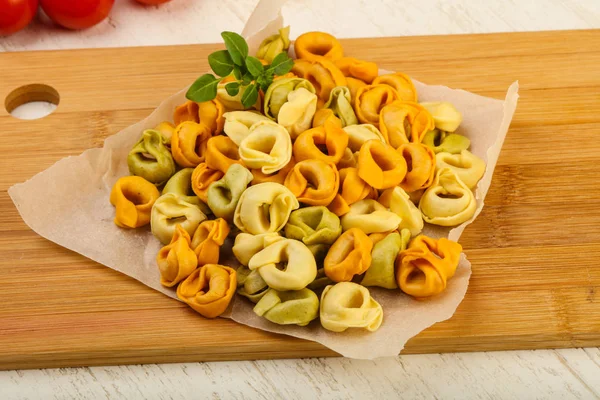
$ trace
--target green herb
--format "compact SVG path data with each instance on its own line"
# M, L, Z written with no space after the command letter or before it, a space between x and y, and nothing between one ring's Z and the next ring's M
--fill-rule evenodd
M211 74L204 74L191 85L186 94L187 99L197 102L210 101L216 97L218 85L224 77L233 75L236 81L228 82L224 87L229 96L238 96L242 91L241 100L243 107L249 108L255 104L258 99L259 89L265 91L273 81L275 75L284 75L292 69L293 61L286 52L282 52L275 56L270 65L263 66L259 59L248 54L248 44L239 34L232 32L221 32L227 50L217 51L209 55L208 60L211 69L219 78Z

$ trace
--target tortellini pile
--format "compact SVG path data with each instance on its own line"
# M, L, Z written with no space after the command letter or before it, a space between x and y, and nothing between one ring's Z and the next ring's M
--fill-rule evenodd
M421 235L427 223L451 228L473 218L477 206L473 191L486 170L485 161L469 151L470 140L458 132L463 115L449 102L420 102L411 78L401 73L380 75L376 63L345 56L343 47L335 37L321 32L309 32L296 38L293 72L277 77L249 110L240 102L244 87L233 97L219 84L216 99L202 103L187 102L174 109L173 123L166 121L143 131L126 158L131 176L121 177L111 190L110 201L116 208L114 223L125 230L149 225L154 236L164 245L156 257L161 284L176 291L177 297L206 318L214 318L226 311L236 292L254 303L254 312L273 324L305 326L318 319L322 327L333 332L360 329L375 332L384 321L384 310L367 288L375 287L399 291L421 300L442 293L457 269L462 248L457 242ZM288 27L264 40L256 56L267 65L290 46ZM222 252L228 239L239 266L222 265Z

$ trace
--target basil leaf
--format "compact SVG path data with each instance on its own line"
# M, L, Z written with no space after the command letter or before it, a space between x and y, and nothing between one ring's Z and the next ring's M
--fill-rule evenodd
M211 68L215 73L217 75L223 77L228 76L232 71L234 67L234 63L229 54L226 50L222 50L211 53L208 57L208 61Z
M253 106L256 102L258 98L258 89L256 84L252 84L248 86L247 86L242 96L241 100L242 104L245 108L249 108Z
M289 58L286 52L281 52L274 58L268 71L273 71L277 75L283 75L292 70L294 64L293 59Z
M236 65L243 66L245 60L248 55L248 46L246 42L238 33L226 31L221 33L221 35L225 43L225 45L233 61Z
M227 92L230 96L237 96L240 90L240 83L238 82L230 82L225 85L225 88Z
M245 61L247 69L252 75L252 76L257 77L261 75L263 71L263 68L262 64L259 59L255 57L250 56L248 57L247 57Z
M247 73L244 74L242 78L242 85L246 86L250 84L252 82L253 78L251 74L247 72Z
M239 66L235 65L234 64L233 73L234 77L238 80L241 80L242 78L242 72Z
M211 74L205 74L196 80L190 87L186 93L186 98L193 101L198 102L202 102L211 100L215 98L217 94L217 86L221 79L217 79Z

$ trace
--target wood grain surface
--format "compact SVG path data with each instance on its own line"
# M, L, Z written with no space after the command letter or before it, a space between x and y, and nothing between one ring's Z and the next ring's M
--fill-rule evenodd
M435 325L410 341L405 351L409 353L600 346L600 185L596 184L600 162L600 73L600 31L555 32L344 40L348 55L375 61L383 68L402 71L423 82L461 88L500 99L511 81L520 80L521 99L497 167L484 210L475 223L468 227L461 241L474 268L467 296L452 319ZM219 45L60 51L0 54L0 101L19 86L40 82L54 87L60 95L60 105L52 115L36 121L19 121L0 109L2 133L0 167L0 300L0 369L134 363L322 356L335 354L318 344L259 331L223 319L207 321L179 303L157 293L130 278L95 263L39 237L23 223L6 192L10 185L25 180L63 157L101 146L104 138L145 117L164 98L177 91L208 68L206 56Z

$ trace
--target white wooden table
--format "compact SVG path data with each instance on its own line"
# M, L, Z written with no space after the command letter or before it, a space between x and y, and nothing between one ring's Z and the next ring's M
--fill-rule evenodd
M130 366L0 372L0 399L159 399L200 398L223 399L278 398L293 399L338 398L445 398L600 399L600 348L557 350L403 356L373 361L341 359L321 359ZM289 2L284 13L295 34L309 30L326 30L340 37L391 36L539 30L600 28L600 0L354 0L307 0ZM258 0L176 0L158 7L142 7L129 0L117 0L111 17L96 27L82 32L65 31L49 25L43 16L26 30L7 38L0 38L0 51L9 51L218 42L222 30L240 31Z

